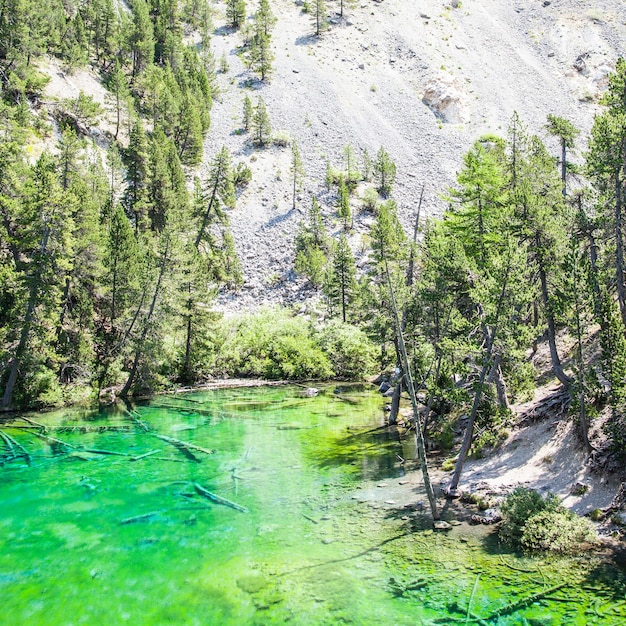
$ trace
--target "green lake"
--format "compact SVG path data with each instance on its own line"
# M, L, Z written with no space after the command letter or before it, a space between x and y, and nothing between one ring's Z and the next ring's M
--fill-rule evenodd
M394 488L404 482L405 466L415 469L411 444L383 425L385 400L368 386L323 387L317 397L306 397L301 387L282 386L207 391L161 397L134 406L130 413L118 407L100 411L70 410L24 416L46 426L46 431L14 415L0 427L10 440L0 440L0 625L147 624L215 625L318 624L407 625L426 624L559 625L626 624L626 572L617 563L591 556L562 559L521 557L503 548L491 530L457 523L448 534L432 532L423 493L417 484L410 503L395 501ZM202 495L204 489L227 501L220 504ZM192 444L197 448L178 448L171 439ZM453 521L455 511L445 510L443 517Z

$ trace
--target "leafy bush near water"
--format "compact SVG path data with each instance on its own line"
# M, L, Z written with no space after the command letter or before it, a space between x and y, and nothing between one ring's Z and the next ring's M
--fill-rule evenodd
M501 507L504 520L499 533L501 540L515 547L528 551L551 551L563 553L574 552L580 548L582 543L594 542L596 534L594 527L590 521L573 513L561 505L558 498L552 493L544 497L536 491L528 488L518 487L506 498Z
M294 316L284 309L265 309L253 315L247 315L231 320L227 338L221 348L221 369L224 374L240 376L256 376L271 379L301 380L314 379L320 380L333 378L354 379L363 378L373 367L374 348L363 332L347 324L334 322L319 330L308 319Z

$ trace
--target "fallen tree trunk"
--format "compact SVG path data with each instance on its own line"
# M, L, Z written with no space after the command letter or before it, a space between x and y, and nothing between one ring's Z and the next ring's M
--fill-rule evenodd
M31 457L27 450L18 442L14 438L0 430L0 436L5 442L7 446L13 455L13 458L19 458L21 457L26 459L26 463L30 466ZM14 452L16 447L19 452L18 453Z
M198 462L201 462L193 453L194 450L209 455L213 454L213 451L196 445L191 443L163 435L155 434L156 437L172 445L175 447L189 458Z
M76 447L68 443L54 437L39 432L29 431L32 434L45 441L54 447L57 446L62 446L71 449L75 449Z
M538 601L543 599L568 585L565 581L542 591L531 595L511 603L495 611L483 621L490 622L502 616L509 615Z
M248 512L248 509L240 505L215 494L209 491L197 483L194 483L193 485L197 493L207 498L213 502L229 507L242 512Z
M158 453L162 451L159 450L154 450L137 456L131 457L129 460L132 462L138 461Z
M163 511L155 511L147 513L127 518L120 521L120 525L125 525L139 522L150 518L162 512Z
M89 453L96 454L104 455L125 456L131 456L127 453L114 451L103 450L99 449L85 449L84 451Z

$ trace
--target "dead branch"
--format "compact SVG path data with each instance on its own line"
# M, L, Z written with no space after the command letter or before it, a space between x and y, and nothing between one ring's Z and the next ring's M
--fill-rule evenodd
M224 505L239 511L244 512L248 512L248 509L231 501L221 497L209 491L197 483L194 483L194 487L197 493L201 495L218 504Z

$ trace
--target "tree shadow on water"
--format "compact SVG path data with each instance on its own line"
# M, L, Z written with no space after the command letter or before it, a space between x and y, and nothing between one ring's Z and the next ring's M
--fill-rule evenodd
M360 479L376 481L403 476L405 472L401 462L402 445L396 428L381 427L363 432L351 434L334 441L328 446L328 442L316 449L311 461L319 467L324 468L349 465L356 466Z

